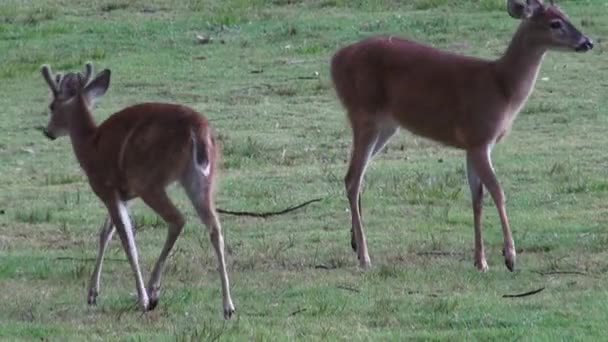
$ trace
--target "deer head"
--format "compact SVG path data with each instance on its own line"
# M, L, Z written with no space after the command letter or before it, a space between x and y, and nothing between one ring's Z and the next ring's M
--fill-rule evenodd
M549 5L544 4L542 0L507 0L507 10L510 16L516 19L521 19L524 26L527 30L526 36L536 45L540 45L547 49L585 52L593 48L593 42L579 31L570 21L564 13L555 5L553 0L551 0Z
M96 98L100 97L105 94L109 86L111 72L107 69L103 70L92 81L93 68L91 63L86 63L84 73L76 72L63 75L59 74L53 75L50 66L44 65L41 70L42 74L50 89L52 96L52 101L49 107L51 114L49 122L47 126L43 131L46 137L53 140L61 136L67 135L76 115L86 115L78 110L75 99L81 98L88 109L92 106Z

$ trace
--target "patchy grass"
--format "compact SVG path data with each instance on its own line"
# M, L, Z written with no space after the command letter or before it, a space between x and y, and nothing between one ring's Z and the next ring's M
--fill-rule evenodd
M608 8L602 0L559 2L598 44L598 48L586 55L551 53L546 57L536 90L510 134L494 151L494 163L508 199L508 207L519 256L516 273L506 272L501 255L502 239L498 217L489 197L485 203L485 236L491 272L478 275L472 263L473 227L462 153L401 132L369 167L362 201L373 269L362 273L350 248L350 217L342 183L350 146L350 130L330 85L327 62L335 49L363 37L380 33L397 34L468 54L489 57L500 55L518 23L505 13L503 0L460 1L444 0L381 1L310 0L191 0L175 2L164 0L42 1L4 0L0 5L0 49L2 53L0 112L0 281L0 339L133 340L453 340L592 340L605 338L608 274L606 200L608 196L607 115L608 60L602 47L608 25ZM86 60L113 71L112 87L94 111L99 121L124 106L145 101L180 102L204 112L215 128L224 151L218 198L219 207L238 210L271 210L323 195L324 201L298 212L266 220L222 216L237 315L234 321L222 322L216 260L206 234L183 193L175 187L170 193L189 221L167 264L159 308L143 315L134 308L132 274L116 238L109 247L97 308L85 304L86 287L97 249L97 232L105 216L102 204L92 194L66 139L48 142L37 127L45 124L49 93L37 69L46 62L58 70L80 69ZM163 222L138 201L132 207L142 267L147 277L166 235ZM542 287L546 290L525 298L505 298L501 295L520 293ZM195 34L211 35L212 44L198 45Z

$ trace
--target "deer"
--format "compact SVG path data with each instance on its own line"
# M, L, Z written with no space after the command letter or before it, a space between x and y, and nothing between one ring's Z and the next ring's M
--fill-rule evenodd
M168 196L166 188L177 181L181 184L201 221L208 229L211 242L217 257L223 302L223 314L225 319L230 319L235 311L230 292L230 288L224 253L224 240L214 201L214 192L220 151L209 122L203 115L188 107L176 104L158 103L142 103L127 107L115 113L99 125L95 122L91 110L97 100L105 94L110 84L111 70L105 69L94 76L92 63L86 63L84 72L72 72L54 75L49 65L42 65L41 72L51 91L50 118L42 133L51 140L68 135L76 158L87 178L91 189L104 205L108 213L99 233L99 247L93 272L88 287L87 303L95 306L99 294L101 269L105 252L114 232L118 234L135 279L139 308L144 311L153 310L157 305L160 297L161 279L166 260L185 225L185 218ZM145 288L140 268L133 229L128 210L128 203L136 198L140 199L168 224L168 234Z
M481 273L488 270L484 247L481 218L484 189L490 193L499 215L504 240L503 253L506 267L513 272L516 260L516 251L506 211L505 196L494 170L491 159L492 148L510 131L512 124L533 90L545 54L550 50L561 51L586 52L593 48L593 41L578 30L559 7L552 1L546 5L542 0L506 0L506 8L509 15L520 23L503 55L493 60L483 59L442 50L423 43L387 35L368 37L340 49L331 57L330 74L336 94L345 110L352 132L352 141L349 165L344 180L351 216L351 247L356 252L360 268L365 269L371 266L366 239L362 224L361 201L361 185L368 164L398 131L401 127L418 136L434 141L444 146L464 150L466 155L466 173L471 195L475 237L474 244L474 265Z

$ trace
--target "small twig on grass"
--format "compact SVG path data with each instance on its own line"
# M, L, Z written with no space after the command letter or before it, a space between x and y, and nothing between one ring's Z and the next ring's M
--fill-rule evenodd
M506 294L501 297L505 298L517 298L529 296L536 294L544 290L546 288L544 287L541 288L523 293L517 294Z
M307 308L302 308L300 309L299 309L289 314L291 315L288 316L294 316L298 314L307 310Z
M269 217L274 216L282 215L296 210L306 206L312 203L319 202L324 198L317 198L305 202L298 205L287 208L279 211L261 212L237 211L228 210L219 208L216 210L220 213L238 216L245 216L265 218Z
M451 252L437 251L423 251L415 253L420 256L460 256L464 254L464 253Z
M578 271L532 271L530 272L536 273L542 276L551 275L578 275L589 276L589 274L584 272Z
M302 64L319 62L327 60L324 58L309 58L305 59L294 59L288 60L284 63L289 65L292 64Z
M66 256L62 257L56 257L55 260L62 260L81 261L92 262L96 261L96 258L83 258L69 257ZM127 262L129 261L125 259L111 258L104 258L104 261L119 262Z
M315 269L321 269L328 270L335 269L336 267L324 265L325 264L318 264L320 265L315 265Z
M424 295L435 298L439 297L439 295L434 293L432 293L426 294L419 291L414 290L410 290L406 292L409 295L417 294L422 295Z
M339 286L335 286L339 289L341 289L353 292L359 293L361 291L358 289L346 286L341 285L337 285Z

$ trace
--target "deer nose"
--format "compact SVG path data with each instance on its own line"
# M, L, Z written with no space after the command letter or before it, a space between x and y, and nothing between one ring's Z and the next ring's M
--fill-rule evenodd
M593 49L594 45L592 40L588 38L585 38L585 41L580 44L575 50L578 52L586 52L592 49Z
M49 132L45 127L43 130L43 134L50 140L54 140L57 138Z

